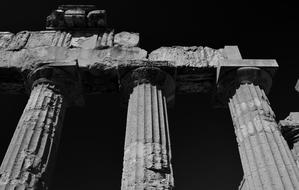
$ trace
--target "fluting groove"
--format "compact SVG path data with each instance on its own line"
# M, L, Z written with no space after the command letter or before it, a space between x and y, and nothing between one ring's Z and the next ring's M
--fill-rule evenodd
M38 190L47 189L49 180L48 176L51 169L49 166L49 161L54 154L56 150L53 146L57 146L59 138L63 116L65 109L63 98L63 95L57 92L54 85L48 84L38 84L33 88L29 99L18 124L0 168L0 190L10 190L14 189L33 190Z
M136 86L130 96L128 108L124 156L124 164L121 190L148 190L152 189L167 190L171 190L173 187L172 171L170 163L170 149L169 132L167 118L167 114L166 101L161 90L155 86L147 83Z
M235 130L242 164L244 172L244 182L241 189L260 190L295 190L299 189L299 172L291 153L277 126L274 113L264 92L259 87L252 84L242 84L236 91L235 95L230 99L229 106Z

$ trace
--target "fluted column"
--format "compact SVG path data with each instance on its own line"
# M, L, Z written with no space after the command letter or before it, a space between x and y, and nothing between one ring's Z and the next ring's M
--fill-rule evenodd
M0 168L0 190L41 190L48 189L50 174L53 168L53 162L59 141L65 110L67 105L65 91L64 87L62 85L53 74L53 71L50 75L47 71L43 70L43 74L41 72L37 72L33 75L39 77L35 80L32 74L31 79L34 79L34 81L28 102L19 121ZM41 76L46 73L53 79L43 78L46 76Z
M243 178L239 186L238 190L249 190L248 183L248 182L243 176Z
M282 136L275 120L275 116L270 106L270 104L264 92L256 83L263 81L264 80L255 80L263 74L258 68L247 68L240 70L241 75L240 80L240 85L233 96L229 99L229 106L237 138L240 155L244 173L244 178L246 186L245 189L254 190L294 190L299 189L299 172L294 160L291 152L286 142Z
M147 77L143 75L142 77L138 76L138 80L131 93L129 99L127 117L126 134L124 151L124 155L122 181L121 189L124 190L151 190L149 189L169 190L173 188L173 175L171 163L171 155L169 131L167 112L167 98L165 95L163 88L157 81L156 77L146 80L141 79ZM166 74L162 73L162 82L164 82L163 76ZM163 72L158 69L153 72ZM146 69L142 71L148 72Z

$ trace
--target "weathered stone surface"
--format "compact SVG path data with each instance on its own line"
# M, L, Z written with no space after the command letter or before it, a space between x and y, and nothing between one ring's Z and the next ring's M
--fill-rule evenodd
M55 47L45 46L28 48L24 48L18 51L10 51L0 50L0 68L5 69L11 69L15 71L15 75L18 76L27 70L31 70L43 64L54 61L61 62L69 62L77 59L79 64L80 69L84 70L87 76L82 78L90 78L89 82L93 80L100 81L100 80L107 81L115 77L115 73L119 73L119 69L123 66L130 68L142 66L146 63L155 65L160 68L176 70L176 93L188 93L211 92L215 87L217 76L219 77L219 73L228 76L232 76L233 78L222 79L217 89L220 93L222 88L226 91L227 87L233 87L232 81L236 77L225 72L226 70L231 71L240 67L251 66L257 66L264 67L268 69L274 69L278 66L275 60L226 60L227 56L233 58L236 48L230 48L231 52L226 50L231 46L225 46L225 50L221 58L217 61L220 67L204 65L199 62L194 64L191 60L184 60L187 56L183 52L182 57L172 61L167 60L161 61L153 61L147 58L147 52L141 48L135 47L116 46L116 43L112 48L111 46L113 35L113 31L97 34L93 32L86 32L85 35L78 31L71 34L69 33L56 32L51 45L62 46L66 47ZM17 90L22 84L8 78L0 82L0 91L20 93L23 89ZM88 89L100 90L102 92L106 91L104 86L92 87L89 85ZM109 89L113 91L117 89L113 87L117 84L108 83ZM207 63L210 61L204 59L209 57L204 55L201 62ZM91 49L94 45L96 34L98 37L95 49ZM184 49L205 49L199 47L197 48L192 47ZM212 50L215 52L222 52L221 48L220 50ZM227 97L225 94L219 97ZM100 77L95 80L94 76ZM184 48L181 47L182 53ZM178 63L180 59L183 61ZM45 44L40 42L40 45ZM168 49L174 49L169 47Z
M41 31L39 32L30 32L30 36L26 44L25 48L33 48L43 46L50 46L52 43L54 36L55 38L56 32L57 31Z
M244 179L248 182L249 188L253 190L258 189L264 190L269 189L278 189L282 190L299 189L299 171L294 160L291 152L286 142L282 136L275 121L275 116L269 104L269 102L263 90L252 84L241 84L236 93L229 101L229 105L239 148L241 160L244 172Z
M79 34L77 38L74 34L73 36L70 43L71 47L81 48L86 49L95 49L97 47L97 43L98 35L96 34L84 34L86 35Z
M31 49L39 47L53 46L64 47L78 48L89 49L104 49L115 46L124 46L124 48L134 47L134 39L130 39L127 37L136 35L127 32L123 32L124 34L128 33L128 35L120 39L119 34L115 35L113 30L107 30L102 32L98 31L77 31L65 32L59 31L50 30L46 31L22 31L15 35L11 33L7 32L0 32L0 50L12 50L16 51L24 48L27 49ZM118 36L117 39L117 44L115 44L115 36ZM139 35L138 38L139 41Z
M221 59L226 59L226 57L224 53L223 54L223 49L219 49L217 50L207 47L203 47L199 46L199 47L194 46L190 47L175 46L173 47L162 47L156 50L152 51L149 55L149 60L170 61L174 61L176 64L176 66L193 67L217 67L218 65L218 61Z
M11 41L14 35L13 33L7 32L0 32L0 49L3 49L7 47Z
M146 58L147 52L137 47L132 48L116 47L99 50L92 50L77 48L49 47L42 47L30 49L23 49L19 51L0 51L0 74L3 73L0 77L0 93L25 93L24 84L24 75L29 72L43 65L46 65L53 62L62 62L62 64L78 60L79 67L82 71L82 78L84 85L84 93L98 93L103 92L118 91L118 69L119 65L127 66L134 62L133 60L143 60ZM135 67L139 65L138 62ZM107 84L103 83L107 81Z
M99 49L107 48L108 47L112 47L113 45L114 31L112 30L113 31L103 33L101 36L98 36L96 48Z
M39 84L33 88L29 100L21 117L12 139L0 168L0 190L13 189L34 190L47 189L49 178L53 165L53 161L56 149L59 142L59 138L61 130L62 121L65 110L65 105L63 96L55 86L50 84Z
M21 31L23 32L20 32L15 35L14 35L12 39L7 47L7 50L19 50L23 48L26 44L30 36L30 32L26 31Z
M162 90L157 87L147 83L136 86L130 96L127 115L127 122L125 143L124 156L124 164L121 190L135 190L154 189L169 190L173 189L173 173L171 163L171 154L170 145L169 130L167 114L166 99L162 92Z
M176 87L178 92L190 93L205 92L209 92L212 90L215 83L216 70L214 69L219 66L219 61L223 59L227 59L227 56L223 50L224 49L218 49L218 50L207 47L194 47L196 46L190 47L174 46L176 47L162 47L156 50L152 51L149 55L149 60L170 61L174 62L177 69L177 78L176 76L177 83Z
M285 119L280 121L279 124L281 132L283 136L288 143L289 147L290 147L293 154L298 167L299 169L299 112L291 112L289 116Z
M91 50L79 48L75 48L53 47L47 46L49 47L42 47L30 49L23 49L19 51L6 51L0 50L0 67L5 68L13 68L19 70L23 70L37 67L36 63L37 64L42 62L44 63L48 61L69 62L78 59L80 67L88 67L88 66L98 62L102 62L104 60L109 58L119 60L139 60L146 59L147 53L146 51L140 48L136 47L131 48L119 47L114 47L101 50Z
M120 33L115 34L114 39L114 44L117 46L122 46L131 47L138 46L139 42L139 33L120 32Z
M5 50L9 50L18 51L24 48L27 49L31 49L39 47L51 46L68 47L72 38L72 37L71 33L66 32L54 31L22 31L15 35L11 33L6 34L2 34L2 37L0 37L0 49Z
M47 18L46 27L48 29L53 29L60 30L64 29L71 30L85 29L86 30L90 29L93 30L101 28L106 27L106 11L104 10L97 10L95 6L93 5L63 5L58 7L58 9L53 11Z

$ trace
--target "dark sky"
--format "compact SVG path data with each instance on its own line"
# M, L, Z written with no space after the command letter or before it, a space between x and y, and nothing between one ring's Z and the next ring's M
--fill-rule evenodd
M208 46L214 48L222 48L226 45L238 45L243 58L276 59L280 67L274 79L274 84L269 95L271 105L276 114L278 120L283 119L292 111L299 111L299 94L295 92L294 86L299 75L299 49L298 45L299 37L298 25L299 23L297 6L286 1L263 3L251 1L228 2L204 1L192 1L188 0L180 1L119 1L82 1L83 4L95 4L98 8L107 10L109 26L117 31L126 31L139 32L141 36L141 47L150 51L159 47L176 45L187 46ZM173 164L176 189L181 190L217 189L228 190L236 189L243 175L229 111L225 109L213 109L211 105L211 94L191 94L187 95L177 95L174 109L169 110L171 135L173 154ZM120 106L120 96L116 94L86 95L86 106L82 108L70 108L66 115L52 189L57 190L109 189L114 190L120 189L125 128L126 109ZM80 4L76 1L42 1L26 0L21 4L15 1L8 1L1 3L0 12L0 31L43 30L46 16L60 4ZM0 121L1 125L0 138L0 158L3 158L11 137L28 98L24 95L0 95Z

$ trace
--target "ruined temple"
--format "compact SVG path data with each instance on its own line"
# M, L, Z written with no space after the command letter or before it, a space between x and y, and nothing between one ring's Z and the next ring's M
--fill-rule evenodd
M16 128L0 168L0 190L35 190L48 189L55 158L55 154L58 149L65 112L69 106L84 106L83 94L117 92L122 94L127 111L125 142L123 157L123 170L121 182L121 190L169 190L175 188L175 178L173 174L169 126L167 110L174 105L175 93L205 93L213 91L213 98L215 109L219 107L226 108L230 111L244 174L239 189L246 190L299 190L299 113L291 113L289 117L277 123L267 95L270 91L272 80L279 66L275 59L243 59L237 46L226 46L220 49L199 46L185 47L181 46L169 47L162 47L151 52L139 47L140 38L138 33L126 32L117 32L107 26L106 11L97 9L94 5L61 5L46 18L46 29L42 31L22 31L18 33L0 32L0 93L17 94L29 94L28 102ZM298 90L299 83L295 86Z

